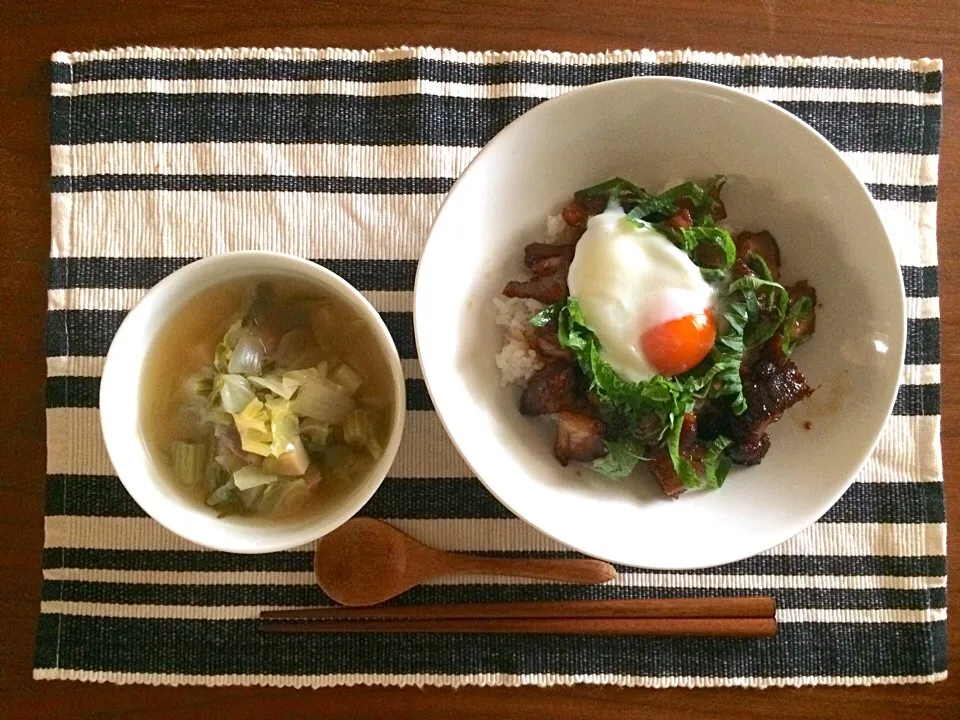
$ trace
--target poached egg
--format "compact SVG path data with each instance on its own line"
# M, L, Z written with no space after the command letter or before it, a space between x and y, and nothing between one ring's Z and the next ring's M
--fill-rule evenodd
M603 213L590 218L586 231L578 243L568 276L569 293L578 300L587 325L592 329L601 345L601 356L625 380L633 382L646 381L658 374L670 376L691 370L705 357L714 343L716 330L711 309L713 291L687 254L654 229L635 226L620 207L611 207Z

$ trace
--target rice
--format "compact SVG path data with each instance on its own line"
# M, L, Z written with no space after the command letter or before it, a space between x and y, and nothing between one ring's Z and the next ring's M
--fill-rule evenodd
M501 373L501 386L515 384L522 387L536 371L544 367L540 357L530 344L529 333L531 329L530 318L545 306L541 303L531 299L509 298L498 296L493 299L496 316L496 324L504 330L502 349L496 354L496 363ZM543 241L554 244L564 241L568 227L561 214L547 215Z
M504 329L504 343L501 350L496 356L496 363L501 373L501 385L515 384L524 386L529 378L543 366L539 356L529 343L527 336L530 327L529 320L534 314L544 307L543 304L531 299L495 297L493 301L496 312L496 324Z
M568 227L561 214L548 215L546 219L546 236L548 242L555 243L559 241L567 228Z

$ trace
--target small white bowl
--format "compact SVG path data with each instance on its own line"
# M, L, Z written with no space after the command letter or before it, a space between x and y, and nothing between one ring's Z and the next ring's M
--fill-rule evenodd
M550 536L587 554L632 566L672 569L707 567L739 560L781 543L816 521L845 491L875 445L895 399L905 347L905 310L901 275L894 252L868 192L834 148L809 126L772 104L712 83L670 78L642 78L595 84L546 102L516 120L485 147L456 182L436 218L419 265L415 301L415 327L419 359L434 406L460 452L489 490L516 514ZM796 361L817 392L771 428L772 448L760 467L734 469L720 491L689 493L674 501L664 498L656 482L642 471L624 482L609 481L583 467L561 468L552 455L553 422L522 417L517 410L517 388L501 388L494 356L503 341L490 303L522 267L523 245L543 237L546 214L558 213L576 190L619 175L653 191L686 179L704 179L721 172L730 178L723 195L733 228L770 230L780 243L786 280L809 279L821 300L815 338L797 351Z
M307 260L272 252L237 252L205 258L175 272L153 287L125 318L110 347L101 379L100 412L102 430L107 452L119 478L135 501L151 516L169 530L194 543L214 549L238 553L265 553L293 548L312 541L334 530L360 510L380 486L396 455L403 428L405 412L405 384L396 346L378 313L360 293L338 275ZM152 462L142 438L139 419L141 378L149 349L168 320L197 295L220 283L252 277L287 277L305 281L351 305L370 324L391 369L394 388L394 414L391 433L383 455L375 467L344 496L307 517L287 521L239 517L216 518L210 510L189 501L171 483L165 473Z

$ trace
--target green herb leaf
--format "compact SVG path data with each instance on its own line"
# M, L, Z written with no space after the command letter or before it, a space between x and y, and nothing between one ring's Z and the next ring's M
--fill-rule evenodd
M678 212L680 201L685 199L693 209L694 225L712 224L714 215L718 202L715 198L726 180L724 176L718 175L712 178L703 186L693 182L686 182L669 189L658 195L653 195L627 180L618 177L575 192L575 198L581 201L598 197L606 197L608 205L614 203L619 204L628 215L629 220L636 222L646 220L661 221Z
M750 348L758 346L772 337L783 322L786 314L789 297L787 290L780 284L751 275L747 275L731 283L727 290L727 296L741 295L746 308L748 321L744 329L743 340L746 347Z
M566 301L559 301L559 302L549 305L538 312L530 319L530 323L536 327L544 327L556 318Z
M726 181L726 177L722 175L716 175L711 178L702 186L692 182L686 182L667 190L657 198L672 200L675 204L682 198L687 198L694 209L694 224L699 225L706 221L712 222L718 203L714 196L719 197L719 193Z
M653 196L645 193L643 197L638 198L628 212L628 219L634 222L642 221L645 218L652 216L659 216L668 217L676 212L678 208L674 199L661 196Z
M765 260L760 254L753 252L748 252L744 259L745 264L760 278L767 281L773 281L773 276Z
M732 266L736 258L736 246L731 236L726 230L710 225L681 228L674 231L674 235L679 241L677 245L692 257L697 247L703 243L717 247L723 254L723 265L717 269L726 270Z
M638 440L626 438L622 440L605 442L606 455L593 462L592 468L609 478L618 479L629 476L634 470L637 464L643 459L643 446Z
M590 198L599 196L618 197L623 194L642 195L646 195L647 193L631 182L621 177L615 177L611 179L590 187L576 191L575 196L576 199Z
M804 342L809 338L810 334L794 337L791 331L797 324L807 321L813 315L814 309L813 301L809 296L803 295L790 302L784 321L784 331L781 346L784 354L789 356L796 347Z
M704 469L705 487L712 489L717 489L722 486L731 467L732 461L723 451L731 444L731 440L720 435L710 445L703 459Z
M724 270L717 268L705 268L701 267L700 270L702 276L705 281L711 284L715 284L723 282L726 278L727 274Z

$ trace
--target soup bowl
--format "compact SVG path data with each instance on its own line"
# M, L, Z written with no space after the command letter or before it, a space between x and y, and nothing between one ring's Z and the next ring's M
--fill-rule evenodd
M735 561L781 544L816 521L843 494L876 445L895 400L904 356L906 327L903 285L895 253L869 193L842 157L817 131L773 104L716 84L673 78L634 78L591 85L545 102L514 121L478 154L450 191L435 220L418 267L414 317L419 361L435 407L459 451L488 489L514 513L551 537L583 553L631 566L666 569L701 568ZM731 230L769 230L780 244L786 282L806 279L816 288L820 307L815 336L796 351L795 361L816 392L770 428L771 449L759 467L734 469L720 490L687 493L676 500L667 499L645 469L621 481L610 481L582 465L559 466L553 454L553 425L548 421L523 417L518 410L519 388L503 387L494 356L502 344L502 329L496 326L493 300L523 268L524 245L545 238L545 218L561 211L575 191L619 175L653 191L686 180L703 180L718 173L728 177L723 194Z
M266 553L298 547L329 533L358 512L380 486L396 455L403 428L405 409L405 386L398 352L388 329L372 305L353 287L333 272L304 259L272 252L235 252L202 259L175 272L153 287L126 317L113 340L105 361L100 390L100 419L107 452L121 482L140 507L168 530L198 545L233 553ZM393 410L391 428L382 456L364 476L341 488L310 514L273 518L248 516L217 517L213 510L185 496L163 468L151 457L140 420L150 350L167 324L197 296L220 284L259 279L294 280L344 304L369 324L376 342L376 351L382 353L391 374Z

